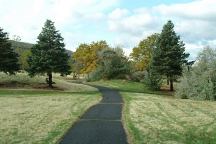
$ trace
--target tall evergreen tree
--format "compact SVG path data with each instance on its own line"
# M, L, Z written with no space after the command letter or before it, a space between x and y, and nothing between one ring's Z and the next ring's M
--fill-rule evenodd
M18 54L14 52L14 51L11 47L11 43L7 40L9 40L8 35L5 31L4 33L2 28L0 28L0 71L11 74L15 74L13 73L19 70L18 58Z
M65 75L70 74L69 58L70 58L65 49L65 45L63 42L63 38L62 38L60 33L56 29L53 22L49 20L48 19L45 23L44 27L42 28L42 32L39 34L37 44L33 46L31 50L32 54L29 58L28 62L29 64L29 76L33 76L37 74L42 74L46 73L48 77L47 80L48 85L49 83L49 87L52 87L53 82L52 81L52 72L59 73L62 75Z
M170 90L172 91L174 90L173 86L173 82L176 80L177 76L178 76L182 75L182 71L183 71L182 65L187 62L186 58L190 55L185 53L185 49L183 41L180 40L180 36L178 36L174 30L174 24L170 21L168 21L163 27L163 29L158 39L157 44L155 51L153 55L152 66L156 69L158 73L167 77L170 83Z

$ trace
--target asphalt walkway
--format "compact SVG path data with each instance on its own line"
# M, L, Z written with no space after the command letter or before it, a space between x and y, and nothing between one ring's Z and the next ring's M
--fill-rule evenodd
M121 97L118 91L103 87L97 87L101 93L102 93L103 97L102 101L98 104L92 107L82 116L80 120L73 125L60 141L60 144L128 144L126 134L123 127L121 119L121 115L123 102Z

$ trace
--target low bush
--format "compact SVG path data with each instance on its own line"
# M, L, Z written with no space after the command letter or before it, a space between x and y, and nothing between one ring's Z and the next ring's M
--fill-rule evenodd
M203 100L216 100L216 49L214 49L207 47L199 54L197 61L194 65L190 71L186 70L183 75L184 76L180 79L180 83L177 84L176 96L182 98L196 99Z
M144 80L145 74L147 72L143 71L137 71L133 73L132 73L130 77L131 80L136 82L140 82Z
M147 73L147 70L145 76L144 81L145 85L149 87L149 89L154 90L160 90L160 89L162 82L162 76L155 71L154 69L150 69Z
M129 63L127 58L123 56L122 56L117 53L112 49L107 49L102 51L101 51L99 55L99 60L98 60L96 69L92 72L90 73L88 79L87 77L87 81L94 81L102 79L111 79L120 78L124 78L126 74L128 74L130 71Z

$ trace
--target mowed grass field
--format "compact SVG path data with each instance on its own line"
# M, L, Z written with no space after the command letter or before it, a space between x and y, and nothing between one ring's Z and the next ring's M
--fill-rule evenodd
M95 85L97 85L111 88L116 89L120 91L131 92L142 92L140 93L147 92L152 92L148 90L142 83L129 81L125 80L99 80L101 81L89 82L88 83L88 84Z
M132 142L136 144L142 144L146 143L153 144L159 143L168 144L168 143L173 144L216 144L216 103L214 102L203 101L183 100L173 98L159 95L146 94L134 93L121 93L124 97L125 103L125 107L124 114L126 125L132 138Z
M13 76L9 78L3 74L1 74L2 80L1 78L0 83L5 86L0 88L0 144L53 144L58 142L58 141L71 126L88 108L97 103L101 100L101 96L99 92L95 88L79 84L74 84L61 80L53 80L56 82L54 90L47 89L44 84L44 80L43 77L39 77L31 78L27 77L26 74L18 74L17 77ZM13 82L17 83L15 87ZM23 87L24 81L25 83Z
M128 134L128 138L131 144L216 144L216 102L206 101L202 101L188 100L178 99L174 97L168 93L160 92L156 92L156 94L144 88L141 92L141 87L145 85L142 84L118 80L113 81L107 81L93 82L96 84L110 87L119 89L123 98L125 103L123 112L124 124L126 130ZM137 88L138 93L134 92Z

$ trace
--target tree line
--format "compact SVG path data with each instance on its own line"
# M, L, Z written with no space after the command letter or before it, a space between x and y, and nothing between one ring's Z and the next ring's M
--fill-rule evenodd
M59 73L63 76L73 73L74 77L78 77L80 74L85 75L88 81L93 81L103 79L109 79L120 78L143 82L151 89L155 90L159 90L163 82L166 81L171 91L174 91L174 87L173 83L181 80L181 81L177 87L178 93L182 97L186 97L185 94L179 92L184 88L179 88L185 80L195 76L196 71L194 66L191 66L193 63L187 61L189 54L185 52L185 48L184 43L174 29L174 24L169 20L163 27L161 32L153 34L142 40L141 40L137 46L133 48L132 52L129 57L126 57L121 47L110 47L106 41L100 41L89 43L81 43L71 57L66 51L62 36L59 31L55 28L54 24L51 20L47 20L40 34L39 34L37 43L32 47L30 52L25 55L27 68L26 69L30 76L34 76L38 74L46 74L47 78L46 81L51 88L53 83L52 78L52 73ZM13 74L20 69L20 65L18 61L18 55L13 50L9 41L7 33L0 29L0 71L10 74ZM214 76L209 76L208 79L211 83L213 91L215 90L215 80ZM186 94L188 99L190 94ZM182 74L185 79L182 80ZM198 58L199 63L202 61ZM191 74L187 74L190 70Z
M74 63L75 72L83 74L89 74L91 79L109 79L119 77L124 77L124 75L128 75L132 79L144 80L149 87L153 89L159 89L162 81L164 77L167 79L170 85L170 90L173 91L173 82L177 80L178 77L182 75L183 70L183 66L187 61L189 54L186 54L184 44L174 30L174 24L169 20L164 26L162 32L158 34L153 34L140 42L138 46L134 48L130 55L131 59L126 58L123 53L118 54L115 50L115 48L110 48L105 41L101 41L96 43L94 42L90 44L81 44L73 55ZM140 75L140 78L135 78Z
M51 88L52 86L52 72L61 73L61 75L66 75L72 72L78 74L86 74L89 80L109 79L116 78L123 78L127 75L134 73L138 70L148 72L145 75L147 84L156 89L160 87L160 81L162 76L166 76L166 77L170 84L170 90L173 91L173 81L182 74L182 66L189 54L184 54L184 45L179 36L174 32L174 24L170 21L165 24L161 33L159 34L154 34L141 41L138 47L133 48L131 55L132 60L125 56L122 49L118 47L116 48L112 48L104 41L93 42L90 44L80 44L79 46L73 54L71 58L67 55L62 37L58 30L57 31L52 20L47 20L40 34L39 34L37 43L31 48L31 54L26 54L28 67L27 70L30 76L34 76L37 74L44 74L48 75L47 82ZM18 59L18 55L11 49L11 45L8 40L7 34L1 29L2 38L1 47L2 51L7 51L7 53L2 53L1 67L1 71L12 74L19 69Z

